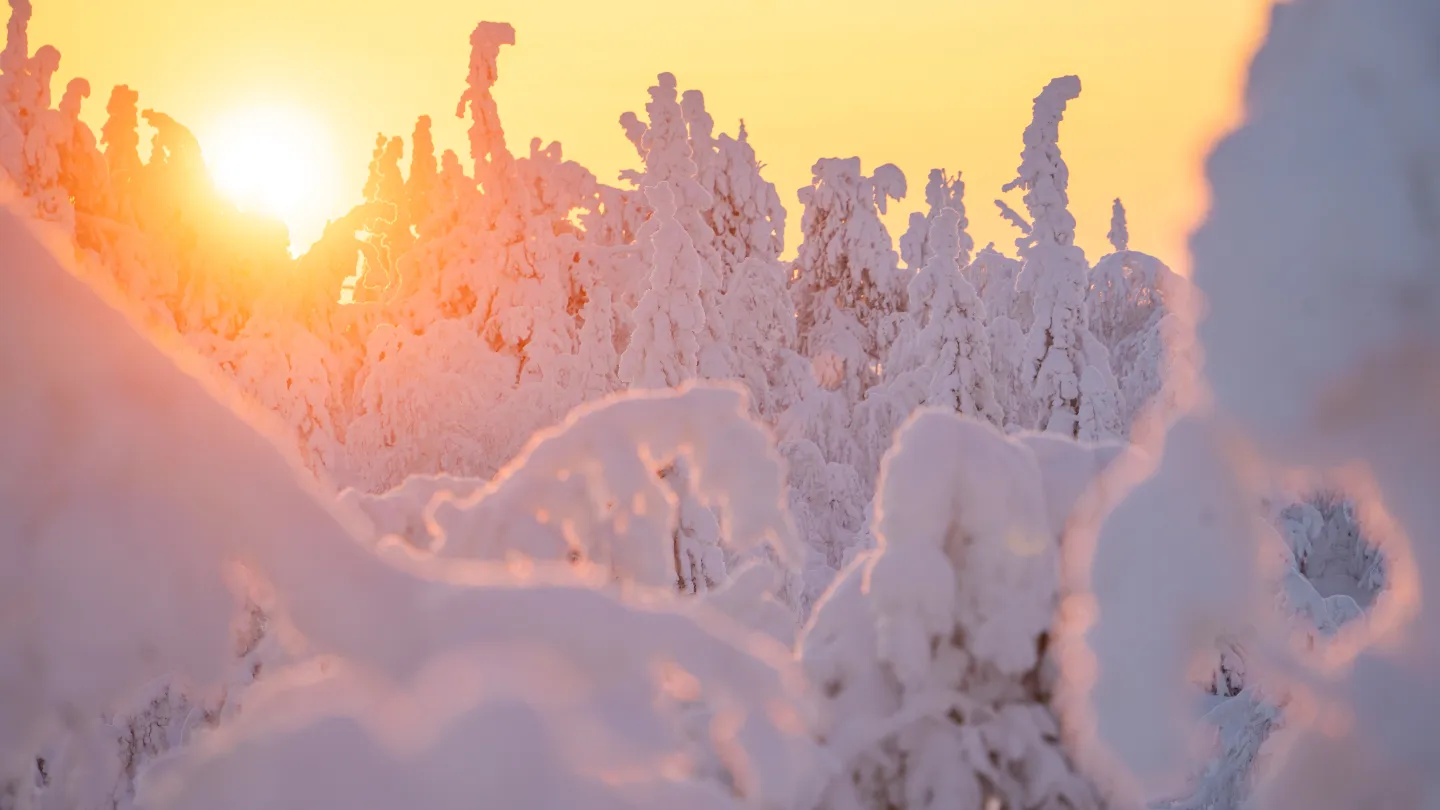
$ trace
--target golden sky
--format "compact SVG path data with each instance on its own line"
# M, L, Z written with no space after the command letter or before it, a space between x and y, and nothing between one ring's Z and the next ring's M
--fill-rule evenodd
M1199 163L1207 144L1235 118L1244 66L1262 30L1269 0L725 0L709 3L599 0L146 0L36 0L30 43L56 45L63 55L56 91L74 74L89 78L96 91L85 117L98 126L111 85L124 82L141 93L141 105L166 112L195 130L204 146L237 121L263 121L256 109L298 110L313 123L308 138L331 149L331 164L303 211L290 218L298 239L316 235L326 215L338 215L359 196L376 132L408 135L418 113L434 117L438 144L463 153L464 123L453 117L468 63L468 34L480 18L513 23L518 46L502 51L497 95L511 150L523 154L532 135L563 142L566 153L608 181L637 161L616 120L626 109L642 112L647 89L661 70L676 73L681 87L703 90L718 130L733 132L741 116L791 215L791 255L801 211L794 197L817 157L860 155L867 170L889 161L901 166L910 182L910 195L888 219L896 238L907 213L922 206L925 177L932 166L964 171L972 236L1008 247L1016 234L999 219L991 202L1015 168L1032 99L1052 76L1078 73L1085 89L1066 117L1061 144L1071 170L1071 198L1082 244L1092 260L1105 250L1111 198L1122 196L1130 213L1132 244L1183 268L1185 235L1205 203Z

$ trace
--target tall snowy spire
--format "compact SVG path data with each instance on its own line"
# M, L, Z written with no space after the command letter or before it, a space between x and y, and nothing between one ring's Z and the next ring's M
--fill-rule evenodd
M1023 133L1024 145L1016 178L1002 188L1006 192L1018 188L1025 191L1024 202L1031 218L1030 241L1034 243L1043 241L1060 246L1074 245L1075 220L1068 210L1068 169L1059 152L1059 126L1069 102L1080 96L1081 86L1079 78L1072 75L1057 78L1051 81L1034 100L1032 121Z
M472 51L466 91L462 95L457 108L457 117L464 118L468 107L472 120L469 135L472 159L475 163L475 178L485 189L487 194L501 193L500 188L514 161L505 143L503 130L492 90L498 79L498 54L501 46L515 44L515 30L509 23L480 22L470 37Z
M1074 244L1075 220L1068 210L1068 169L1059 150L1059 126L1068 103L1080 94L1080 80L1073 75L1053 79L1034 100L1033 119L1024 132L1024 145L1016 177L1003 190L1022 189L1031 232L1021 246L1025 264L1017 280L1018 290L1032 293L1035 319L1027 335L1023 372L1029 377L1038 417L1036 428L1076 438L1096 439L1119 435L1119 395L1105 347L1089 331L1086 301L1088 263L1082 250Z
M4 50L0 54L0 72L9 77L24 72L30 55L28 48L28 25L32 12L31 0L10 0L11 13L7 26L7 36Z

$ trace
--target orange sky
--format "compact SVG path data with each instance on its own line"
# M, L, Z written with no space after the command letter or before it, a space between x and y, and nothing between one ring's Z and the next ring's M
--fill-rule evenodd
M683 88L702 89L720 130L731 131L743 115L757 151L791 214L791 255L801 211L795 197L816 157L860 155L867 167L896 162L910 179L911 195L889 219L893 231L922 203L925 175L936 166L965 172L972 233L980 244L993 240L1008 248L1015 233L996 216L991 201L1015 169L1032 98L1052 76L1076 72L1085 86L1061 130L1080 242L1092 259L1104 250L1111 198L1121 196L1130 210L1132 245L1182 267L1185 233L1204 203L1198 165L1206 144L1234 118L1243 67L1262 28L1268 0L887 0L727 0L703 4L588 0L224 0L35 0L31 47L50 42L63 52L60 84L75 74L89 78L96 89L85 116L98 125L111 85L125 82L140 92L142 105L167 112L206 139L222 122L261 104L306 110L334 151L334 175L309 211L291 221L298 239L316 236L325 216L341 213L359 195L376 132L408 135L418 113L435 117L438 143L462 151L464 125L452 115L466 75L469 32L480 18L514 23L518 45L502 52L497 96L512 151L524 152L532 135L563 142L567 153L608 181L636 160L616 121L624 110L641 111L656 72L673 71Z

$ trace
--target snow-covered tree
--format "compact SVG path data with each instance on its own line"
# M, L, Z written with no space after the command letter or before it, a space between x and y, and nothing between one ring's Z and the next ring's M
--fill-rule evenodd
M377 246L371 253L378 260L378 264L363 266L356 291L371 290L383 297L388 287L398 286L394 266L394 259L407 250L413 241L409 196L400 166L404 151L404 141L398 137L388 138L378 134L368 176L362 193L366 202L375 205L377 212L382 205L386 210L371 223L369 237Z
M798 581L790 590L790 600L803 617L824 591L851 554L863 525L864 506L873 493L873 486L860 472L866 458L852 431L851 410L842 393L827 386L809 359L787 349L781 350L774 394L780 412L774 428L779 448L789 463L790 502L807 554Z
M1111 227L1107 234L1107 238L1115 252L1122 252L1128 249L1129 237L1127 212L1120 198L1115 198L1112 205L1112 212Z
M926 189L926 197L929 208L924 214L911 215L907 231L900 239L900 255L906 265L905 278L908 299L913 278L923 270L935 251L930 239L930 231L940 213L948 208L958 214L957 265L963 269L969 265L974 244L967 231L968 221L965 216L963 180L958 176L950 177L941 168L930 171ZM884 378L893 378L911 367L903 361L913 354L911 346L924 319L913 314L900 320L898 332L885 360ZM917 312L922 305L917 302L911 309Z
M30 0L12 0L5 47L0 54L0 166L22 195L10 204L25 208L40 218L58 224L66 233L74 234L75 214L70 191L63 183L62 149L73 133L76 124L64 110L52 109L52 78L59 69L61 53L52 46L45 45L29 53L28 26L32 11ZM78 111L78 98L67 93L67 103Z
M1024 134L1025 145L1017 175L1003 190L1021 189L1031 222L1018 287L1032 294L1035 319L1028 332L1024 365L1039 410L1037 428L1082 439L1094 439L1120 435L1120 399L1104 346L1090 333L1085 304L1087 263L1082 250L1074 243L1075 220L1068 210L1068 170L1058 147L1059 128L1067 103L1080 95L1080 80L1074 75L1052 80L1035 100L1033 119Z
M303 462L312 471L335 477L343 475L342 431L346 414L335 379L341 372L334 364L331 348L297 321L268 315L251 318L233 340L215 343L211 358L253 401L280 418L283 429L292 430Z
M648 288L634 312L635 324L629 343L619 361L619 379L631 388L653 388L674 387L698 377L700 345L705 316L699 297L704 265L685 228L676 218L678 207L674 192L668 181L646 188L647 199L653 211L653 261Z
M912 350L917 360L909 364L924 371L930 378L924 404L945 407L1002 426L1004 418L996 397L985 306L967 280L961 275L959 262L968 257L967 245L962 240L961 213L946 207L934 217L927 242L931 255L909 286L909 297L912 302L912 317L919 327Z
M408 175L405 179L405 198L411 226L416 227L426 219L430 212L430 200L437 181L438 165L436 160L432 130L432 120L428 115L418 116L412 135L411 160Z
M140 170L138 123L138 93L123 84L114 87L107 105L108 118L102 129L101 143L105 145L105 157L112 179L112 185L122 194L127 182L126 178L133 178Z
M620 354L617 350L615 337L616 327L613 301L607 287L595 286L587 290L587 300L580 313L582 323L578 336L577 361L583 401L590 402L619 390L618 371Z
M732 362L734 376L747 384L757 413L766 420L775 418L777 407L774 391L779 370L779 352L795 345L795 310L787 286L790 271L778 260L784 246L786 213L773 184L765 180L742 120L737 139L723 133L717 139L712 172L702 174L713 201L706 218L714 233L724 297L719 306L734 354ZM692 149L696 145L692 126Z
M699 376L707 315L701 297L707 266L677 216L677 199L670 182L644 186L653 215L645 230L652 234L652 266L649 285L634 312L634 325L629 344L619 359L619 379L631 389L676 387ZM674 562L681 589L693 593L724 582L724 567L715 515L690 499L685 488L686 471L683 465L664 470L664 477L677 488L682 505L676 526Z
M474 179L491 199L504 199L509 196L507 187L514 158L506 145L497 105L493 96L493 88L498 80L498 58L501 46L513 46L516 40L514 27L507 23L480 22L472 32L470 39L471 51L467 87L457 106L456 116L463 119L468 109L472 123L468 131L471 155L474 165Z
M987 312L993 372L998 400L1009 428L1022 429L1036 423L1036 409L1025 361L1027 326L1034 322L1032 298L1028 290L1017 289L1016 281L1023 266L1020 262L1001 254L991 244L979 251L963 274L980 296Z
M1049 523L1044 478L1033 452L988 424L963 417L948 409L928 409L907 424L886 459L874 512L877 549L850 566L817 607L801 643L801 656L806 672L824 697L821 737L830 754L844 765L828 784L822 807L909 808L985 807L991 801L1010 808L1099 807L1098 797L1058 745L1058 725L1047 705L1041 655L1057 597L1058 543Z
M907 294L913 306L886 363L886 380L871 390L855 414L861 449L869 452L862 472L870 482L878 472L881 454L892 444L895 431L921 405L946 407L1002 426L1006 421L998 400L985 307L960 271L959 260L969 257L958 210L944 207L933 217L925 244L930 258L910 281Z
M716 141L718 159L709 190L714 200L709 219L724 266L734 268L747 259L778 260L784 248L786 212L774 185L761 176L764 165L758 161L743 120L735 137L722 132ZM725 290L729 291L728 276Z
M805 211L802 222L803 240L791 269L790 293L796 308L796 353L783 352L778 383L782 410L775 429L782 442L807 442L821 455L796 457L813 471L797 471L792 482L798 495L811 499L801 509L807 514L805 539L818 563L805 567L806 593L813 593L813 583L833 574L855 542L859 504L849 505L838 517L831 499L835 481L846 481L839 491L868 490L889 437L885 424L899 422L910 408L896 414L865 403L866 393L880 383L884 360L900 332L905 314L905 275L898 268L890 237L879 217L890 200L904 197L904 177L894 165L880 166L872 177L863 176L859 159L822 159L814 165L812 185L798 192ZM895 403L901 398L890 395L882 402ZM804 484L806 477L825 485Z
M91 95L90 83L82 77L70 80L57 110L59 117L55 127L60 136L57 149L60 166L60 184L67 192L78 219L108 212L110 204L110 191L107 167L92 130L81 118L82 105Z
M1156 257L1130 249L1124 208L1119 199L1115 200L1110 237L1114 251L1101 258L1090 272L1086 303L1091 333L1107 347L1111 370L1117 380L1122 399L1121 423L1127 432L1141 415L1154 410L1153 416L1164 419L1182 412L1193 386L1186 373L1196 366L1190 340L1193 302L1188 283Z
M795 312L786 283L786 268L777 260L753 256L741 262L733 271L722 305L735 355L735 376L750 388L752 405L763 419L772 420L778 416L781 398L776 390L780 384L781 353L793 347L796 341Z
M681 99L675 75L663 72L649 91L652 100L646 104L647 124L631 113L622 119L628 130L639 135L636 145L645 164L644 172L633 175L648 198L650 189L662 183L668 184L675 201L674 219L681 225L702 262L698 293L704 314L699 351L698 374L706 379L726 379L732 377L736 363L722 306L725 279L732 269L723 264L709 218L715 201L711 192L720 163L713 137L713 120L705 110L703 97L698 91L688 90ZM642 260L648 260L653 237L660 222L654 215L636 234Z
M918 216L912 213L907 232L901 237L901 258L911 273L919 272L933 254L933 249L929 241L929 234L936 217L945 209L951 209L958 213L959 221L959 251L957 261L962 269L969 264L974 245L973 239L968 234L968 220L965 215L964 197L965 185L960 175L950 176L942 169L932 169L927 180L926 193L927 212Z
M802 623L853 555L857 536L861 532L865 518L864 505L873 493L851 465L827 461L819 446L809 439L779 442L778 448L787 463L789 507L796 523L797 534L805 545L804 560L787 596Z
M900 272L890 236L880 219L889 200L904 198L905 176L891 163L878 168L873 176L862 175L859 158L819 160L814 166L812 184L798 193L805 210L802 222L803 240L792 266L791 292L796 306L799 352L817 363L839 367L841 388L851 403L858 403L866 391L879 381L881 367L905 308L905 278Z

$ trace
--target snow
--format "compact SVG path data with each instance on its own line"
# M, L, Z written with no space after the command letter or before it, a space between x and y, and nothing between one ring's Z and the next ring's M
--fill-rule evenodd
M937 807L974 806L989 797L1023 805L1063 802L1075 807L1094 807L1095 797L1053 743L1056 723L1029 681L1039 664L1040 638L1049 627L1058 591L1058 537L1049 530L1041 470L1028 448L986 423L940 409L925 409L909 420L886 458L875 509L877 548L852 564L817 607L800 645L809 678L824 691L832 724L823 731L830 749L846 766L828 787L825 806L878 806L887 801ZM931 765L916 769L908 764L933 758Z
M1434 379L1434 318L1426 313L1434 213L1420 190L1433 172L1434 87L1418 79L1433 53L1440 16L1423 2L1335 2L1282 3L1272 11L1271 30L1250 71L1245 123L1217 146L1206 168L1213 188L1211 213L1193 239L1195 282L1209 309L1198 333L1214 414L1188 417L1170 430L1158 475L1138 486L1102 525L1093 572L1099 615L1088 644L1100 668L1087 673L1097 746L1121 759L1123 780L1152 788L1187 766L1180 743L1193 720L1173 685L1209 636L1240 638L1244 666L1222 660L1245 690L1219 700L1212 717L1220 735L1221 766L1205 768L1180 807L1244 801L1254 807L1424 806L1434 797L1434 730L1414 720L1433 711L1433 691L1420 686L1435 663L1431 604L1411 591L1433 577L1434 497L1434 442L1419 387ZM1316 558L1325 522L1353 520L1306 502L1281 509L1281 533L1264 525L1223 527L1248 508L1225 491L1260 501L1260 470L1301 466L1322 475L1347 465L1347 494L1368 514L1389 574L1399 574L1368 611L1328 574L1330 552ZM1165 508L1165 498L1203 499L1207 489L1230 504L1207 510L1209 542L1186 538L1185 506ZM1372 555L1349 530L1342 530L1340 560Z
M1075 220L1068 210L1068 169L1058 149L1059 125L1068 104L1080 95L1080 80L1073 75L1053 79L1034 101L1034 115L1024 134L1025 145L1016 177L1003 190L1022 189L1031 224L1021 245L1024 267L1017 278L1017 288L1031 293L1034 321L1028 328L1021 369L1039 409L1039 428L1085 440L1108 438L1120 434L1120 398L1109 366L1106 349L1089 331L1088 314L1084 302L1087 264L1082 251L1074 243Z
M108 710L153 678L175 671L201 682L220 680L229 657L238 598L227 585L226 565L245 562L279 584L314 577L286 603L296 619L306 620L315 639L336 649L365 647L384 623L374 624L377 602L339 614L322 606L327 598L359 587L384 600L386 578L363 563L363 550L284 454L243 423L206 382L186 374L46 252L19 218L3 214L5 274L16 294L5 303L5 377L26 382L4 399L5 473L5 613L28 618L4 634L3 759L12 759L68 715ZM181 356L184 367L206 375L195 358ZM40 610L42 604L66 604L65 611Z
M1075 723L1093 723L1093 733L1144 795L1156 795L1175 788L1186 764L1186 728L1199 723L1186 676L1195 656L1210 646L1216 636L1245 635L1263 597L1252 550L1245 546L1258 530L1259 506L1250 507L1224 455L1225 438L1202 421L1181 421L1168 432L1155 472L1149 475L1144 458L1136 457L1115 471L1122 481L1138 481L1105 518L1097 537L1080 536L1072 551L1088 560L1078 568L1082 581L1070 585L1090 616L1081 649L1072 650L1068 663L1075 671L1074 687L1086 690L1085 709L1079 709Z
M409 135L378 134L366 184L308 251L292 257L284 228L218 197L194 133L125 85L111 89L99 137L86 123L87 80L52 89L60 51L29 43L30 1L14 0L0 60L1 344L0 555L0 808L372 807L695 807L834 810L1424 806L1436 793L1433 677L1440 654L1434 604L1436 502L1434 222L1440 99L1430 77L1440 16L1420 0L1302 0L1279 6L1250 74L1244 123L1209 158L1212 208L1193 240L1193 281L1136 248L1123 202L1113 200L1108 252L1092 265L1077 244L1059 128L1082 87L1075 75L1053 79L1036 98L1003 214L1019 230L1014 249L974 248L960 173L931 169L922 205L897 241L883 219L908 188L900 166L821 157L787 212L745 124L721 133L701 91L658 73L643 114L618 118L639 162L610 185L541 137L511 151L501 118L500 58L518 34L502 21L474 27L459 117L468 121L468 154L436 150L437 126L419 114ZM794 261L781 258L794 201L802 208ZM140 159L140 123L154 129L151 154Z
M687 231L676 218L677 205L673 188L665 181L646 189L646 197L654 212L651 221L660 223L653 236L654 256L648 287L635 312L635 328L625 352L620 356L619 376L621 381L632 387L649 388L676 386L699 375L700 334L706 322L699 296L703 272L702 261Z
M872 176L863 176L859 158L819 160L814 166L812 185L799 191L799 199L805 210L801 227L805 237L792 267L791 293L796 305L799 352L815 361L828 356L838 360L843 370L845 396L853 404L877 381L877 371L891 340L892 323L887 315L903 309L904 282L888 232L880 219L887 199L904 195L904 178L893 165L880 166Z
M504 558L481 549L524 550L534 559L562 557L556 550L567 549L580 553L583 559L606 562L626 579L655 587L671 584L674 573L669 537L675 498L657 474L684 453L692 486L680 487L703 505L718 510L723 541L739 552L770 542L785 561L797 562L799 551L782 497L783 470L764 434L748 421L744 393L733 387L689 387L680 392L635 393L623 402L574 411L565 429L538 434L520 458L483 488L467 498L432 502L432 520L445 556ZM525 548L536 543L546 543L549 555Z
M1002 425L1004 418L994 388L986 312L974 289L960 273L961 262L968 252L960 236L961 214L951 207L937 213L930 228L928 243L933 253L909 285L908 294L914 305L910 312L919 329L909 350L913 359L901 366L923 369L930 378L924 400L926 405L948 405L958 412L974 415Z
M226 562L242 562L275 584L279 608L312 642L357 662L335 666L318 682L307 670L276 678L254 693L236 722L166 767L189 774L186 791L170 797L159 787L155 806L182 806L220 786L247 785L259 794L229 788L226 800L243 806L275 791L301 802L339 787L328 768L370 762L373 797L421 780L440 807L474 778L491 791L515 778L514 768L418 770L400 758L384 769L361 753L402 740L418 753L449 737L426 737L425 725L459 723L453 734L505 742L533 776L519 783L549 790L553 755L544 746L514 748L515 735L535 726L537 694L521 702L463 687L504 659L512 682L555 698L517 658L460 653L514 611L530 596L551 610L576 609L615 632L620 615L635 615L641 647L686 642L664 654L697 673L734 659L738 706L765 703L757 689L783 694L778 652L753 659L732 641L683 631L692 620L668 612L634 612L598 594L579 584L493 589L427 583L382 562L351 535L349 520L327 506L290 461L130 325L48 257L18 219L7 214L5 270L18 293L3 321L10 332L7 375L31 383L5 402L11 501L7 506L6 603L30 618L23 630L6 632L5 759L12 760L60 718L101 712L163 672L181 672L203 684L223 676L239 602L224 585ZM793 551L782 503L751 511L745 497L781 491L778 462L767 479L742 454L765 447L762 434L747 426L743 396L737 391L700 389L650 398L710 423L716 411L732 413L737 426L690 450L706 487L728 487L737 499L717 498L733 539L774 538L782 551ZM791 732L742 725L740 746L780 745L758 758L722 748L743 793L790 790L779 750L799 744ZM573 462L564 445L541 441L509 477L512 489ZM613 420L647 406L643 397L630 408L599 409L569 433L571 445L614 444ZM653 654L635 654L612 660L614 700L639 708L634 690ZM542 659L562 648L542 642L538 626L503 631L495 643L515 645L524 637ZM599 479L625 504L659 485L652 475L631 479L639 492L616 491L624 464ZM451 631L418 634L401 630L438 610L451 614ZM413 702L376 675L416 673ZM619 648L580 643L586 634L573 624L573 652L611 657ZM636 742L653 753L670 750L655 720ZM63 598L68 610L36 613L40 599ZM375 721L393 730L371 739L357 732ZM718 709L731 700L722 684L713 695ZM577 668L603 683L596 661ZM590 752L621 750L592 737ZM646 729L635 716L622 737ZM637 424L664 425L635 412ZM314 761L317 768L280 767Z

